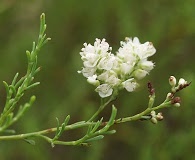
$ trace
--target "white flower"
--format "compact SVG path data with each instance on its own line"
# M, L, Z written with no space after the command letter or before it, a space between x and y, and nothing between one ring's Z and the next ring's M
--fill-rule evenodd
M94 46L90 44L84 43L84 48L82 48L80 53L81 57L81 58L83 61L84 67L92 67L96 66L98 62L100 59L101 58L106 56L110 54L109 51L110 53L111 48L107 42L106 43L104 38L102 41L100 39L96 39L95 43L94 41Z
M115 86L119 85L121 82L121 80L114 75L111 75L106 81L106 83L111 84L109 85Z
M140 65L140 68L148 72L151 71L154 67L154 63L152 61L148 61L145 59L143 60L141 60L138 64L139 67Z
M135 54L134 53L133 47L131 43L121 42L121 46L118 51L117 53L117 57L120 59L121 59L122 62L127 63L134 64L137 60L137 58Z
M119 85L121 80L117 77L117 75L114 71L110 70L110 71L103 72L102 74L98 76L98 80L103 81L103 83L105 83L109 84L113 86Z
M96 66L98 61L100 58L100 56L96 54L92 53L88 54L86 54L84 58L83 56L82 59L84 62L83 61L84 67L95 67Z
M123 86L128 92L132 92L136 89L138 85L135 81L134 78L130 78L132 79L129 79L123 82L122 84Z
M134 67L134 65L133 64L125 63L121 63L120 68L120 72L125 75L128 74L129 74L133 71Z
M147 71L140 69L138 69L133 72L133 76L137 79L139 79L139 80L145 77L148 73Z
M110 72L108 71L106 71L104 72L99 75L98 76L98 80L102 81L104 83L108 78L110 76Z
M112 50L111 46L110 48L109 45L105 40L106 39L102 39L102 42L101 40L96 38L96 40L94 44L94 46L96 50L96 52L102 55L102 57L106 56L110 50Z
M145 42L144 44L140 44L139 47L138 49L137 47L137 53L140 58L140 59L144 59L149 57L155 54L156 50L153 46L154 45L150 42Z
M87 82L93 85L97 86L101 83L96 79L97 77L97 75L93 75L93 76L87 78Z
M99 70L100 69L111 70L116 60L116 57L112 54L106 57L101 58L101 59L98 64L97 66Z
M100 97L104 98L110 96L112 94L113 90L111 86L112 85L107 84L104 84L100 85L94 90L99 93Z
M140 43L138 38L136 37L132 39L127 37L125 42L121 41L121 46L118 51L117 56L120 60L119 62L120 68L121 73L125 75L130 75L133 70L136 69L134 72L134 74L135 78L140 79L141 79L147 75L154 67L154 63L152 61L148 61L147 58L153 55L156 51L152 44L152 43L147 42L143 44Z
M154 53L155 55L156 49L152 46L154 45L150 42L146 42L143 44L140 43L138 38L136 36L134 39L128 38L126 38L126 42L121 42L121 48L120 47L119 52L120 50L124 52L125 53L124 51L126 50L126 52L130 52L132 55L137 56L135 55L139 56L140 59L144 59L153 55ZM122 47L124 49L121 49Z
M91 67L87 68L83 68L80 72L79 70L78 73L82 73L84 77L88 78L89 77L93 76L95 73L96 72L96 68L95 67L89 68Z
M144 78L154 67L154 63L147 58L155 54L156 50L150 42L146 42L141 44L139 40L136 36L135 38L126 38L126 40L121 42L121 46L118 51L115 55L111 53L111 48L107 42L103 39L101 40L97 38L93 45L85 43L83 48L82 48L80 53L82 61L84 66L82 70L77 73L82 73L84 77L86 77L88 82L93 85L98 86L95 90L102 98L107 97L111 95L114 89L118 89L125 88L128 92L132 92L138 87L138 83L135 80ZM181 84L185 83L181 79Z

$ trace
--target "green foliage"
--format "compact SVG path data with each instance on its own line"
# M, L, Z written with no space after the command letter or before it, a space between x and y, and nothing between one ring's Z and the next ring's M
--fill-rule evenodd
M13 79L11 84L9 86L5 81L3 82L6 90L6 102L3 110L0 117L0 132L4 132L6 128L7 128L18 120L24 113L33 103L35 100L35 96L32 96L29 102L22 105L19 108L16 115L14 117L15 107L16 109L18 103L23 96L25 91L30 89L38 85L40 83L38 82L33 82L35 74L39 71L40 71L40 69L37 65L37 55L40 49L50 38L46 38L46 34L44 33L46 29L45 19L45 15L43 13L41 16L40 31L38 40L37 45L33 42L32 52L26 51L28 62L27 72L26 75L21 78L17 81L18 75L19 75L17 72Z

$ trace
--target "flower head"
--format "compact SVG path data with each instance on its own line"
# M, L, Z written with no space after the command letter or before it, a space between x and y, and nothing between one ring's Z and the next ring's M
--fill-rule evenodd
M121 66L122 72L125 74L133 74L135 78L140 79L144 78L154 67L154 63L151 61L149 61L146 59L154 54L155 54L156 50L150 42L146 42L143 44L142 45L137 37L133 38L135 39L128 38L127 37L125 42L121 41L121 46L118 51L117 53L117 57L122 61Z
M143 44L140 43L139 39L136 37L132 39L127 37L125 42L121 41L121 46L118 50L116 54L111 53L111 48L104 38L101 40L97 38L93 45L84 43L84 48L82 48L80 53L83 64L83 69L77 73L82 73L84 77L86 77L88 82L98 87L94 90L103 98L112 95L114 89L119 90L125 88L129 92L133 92L138 86L137 80L144 78L154 67L154 63L148 60L148 57L152 56L156 51L151 42L146 42Z

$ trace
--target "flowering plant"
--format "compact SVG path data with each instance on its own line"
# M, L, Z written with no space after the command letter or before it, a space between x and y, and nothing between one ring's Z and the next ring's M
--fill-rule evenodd
M156 113L156 110L172 106L179 107L181 102L181 98L174 95L191 84L182 78L179 79L178 84L175 76L170 76L169 81L170 86L170 91L165 98L165 99L160 105L154 106L155 92L153 85L149 82L148 84L149 98L148 107L142 112L135 115L121 118L116 118L117 114L117 108L112 104L112 110L108 121L103 121L103 117L97 121L97 117L106 106L115 100L120 90L125 89L129 92L133 92L139 85L139 80L143 79L154 67L154 63L147 59L155 54L156 50L151 42L140 43L138 38L126 38L126 40L121 42L121 45L116 54L112 54L112 49L106 41L105 39L96 39L93 45L84 43L84 48L82 48L80 53L83 64L83 68L77 73L80 73L87 78L87 82L95 86L95 90L99 95L101 99L101 105L97 110L88 120L76 122L69 125L70 115L66 116L64 122L60 124L59 120L57 118L57 127L47 129L30 133L16 134L14 130L9 128L21 118L24 114L32 105L35 100L35 96L32 96L28 102L20 106L18 110L17 109L18 103L25 93L25 91L37 86L40 82L33 82L35 75L41 70L37 66L38 54L43 45L47 43L51 38L46 38L45 29L46 31L45 16L43 13L40 19L40 31L37 43L33 42L32 52L26 51L27 57L28 65L26 74L18 80L19 73L15 75L10 85L6 82L3 82L7 93L5 106L0 116L0 141L7 140L24 140L31 144L35 144L35 141L30 138L34 137L38 137L43 139L50 143L54 148L54 145L83 145L88 146L93 141L102 139L106 135L115 133L116 131L109 128L115 124L139 120L148 120L155 124L163 119L162 113ZM65 131L87 127L86 134L81 136L80 138L76 140L66 141L60 138ZM53 137L48 136L49 133L56 133ZM13 135L8 135L9 132Z

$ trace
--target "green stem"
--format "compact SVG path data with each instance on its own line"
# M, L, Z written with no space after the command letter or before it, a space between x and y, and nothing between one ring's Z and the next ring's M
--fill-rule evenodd
M99 114L109 103L115 99L115 95L114 94L108 99L108 101L105 102L103 102L103 98L100 106L99 109L92 116L87 122L90 122L93 121ZM103 103L102 102L103 102Z
M140 113L133 116L122 118L120 118L116 120L115 121L116 124L121 123L133 121L138 120L142 118L142 116L144 116L150 113L151 111L161 109L166 107L170 107L171 103L170 101L163 103L158 106L151 108L148 107L147 109Z
M50 143L64 145L87 145L87 143L82 143L83 141L89 137L84 137L75 141L63 142L65 141L52 141L52 139L46 136L44 136L45 134L52 133L57 131L57 127L54 128L52 128L40 131L28 133L15 135L4 136L0 136L0 141L7 140L18 140L25 139L31 137L40 137L44 139ZM120 118L114 121L115 124L121 123L138 120L143 116L149 114L151 111L160 109L171 106L171 102L169 101L170 102L165 102L160 105L156 107L150 108L148 108L142 112L133 116L124 118ZM97 123L88 121L87 122L83 121L80 122L74 123L70 125L67 125L64 130L66 131L84 127L88 127L90 125L94 125ZM104 108L107 104L113 100L113 98L112 96L109 100L100 107L101 109ZM101 110L99 109L92 117L91 119L95 118L99 113ZM107 122L102 122L102 126L104 126L109 123Z
M57 128L57 127L53 128L52 128L40 131L28 133L15 135L4 136L0 136L0 141L3 140L15 140L24 139L30 137L34 137L50 133L55 132L56 132ZM92 122L82 122L80 123L76 123L69 125L68 124L65 128L65 130L71 130L79 128L88 126L92 124L96 124Z
M57 140L53 141L54 140L46 136L40 135L38 136L44 139L48 142L52 144L52 147L54 147L54 145L76 145L89 146L89 144L88 143L84 143L80 142L79 144L79 140L75 141L70 141L64 142L66 141L61 141Z

